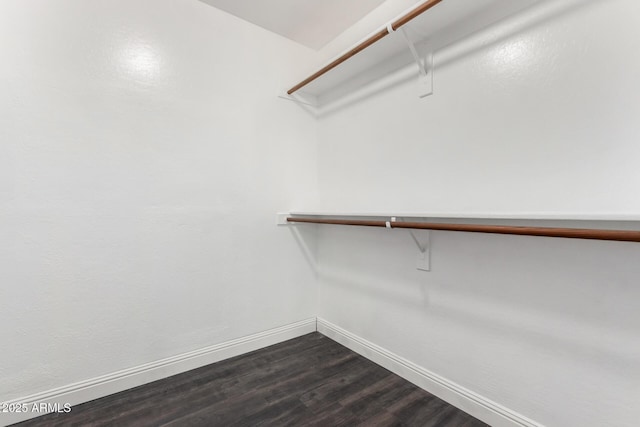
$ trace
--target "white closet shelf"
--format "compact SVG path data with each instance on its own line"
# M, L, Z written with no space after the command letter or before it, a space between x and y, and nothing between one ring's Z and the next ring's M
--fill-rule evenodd
M536 221L540 220L565 221L598 221L633 222L640 221L640 213L578 213L556 212L521 212L503 213L481 212L418 212L414 211L402 212L369 212L347 211L343 212L337 211L291 211L286 214L293 216L343 217L374 218L385 218L389 217L431 219L452 219L501 220L529 220Z
M313 104L324 104L395 72L411 63L414 59L404 37L395 33L406 28L409 39L416 47L418 54L424 57L419 67L429 69L428 54L489 26L536 3L542 0L425 0L371 33L355 46L330 61L310 76L289 89L284 97L290 96L292 100L307 101ZM423 5L430 6L425 12L413 17L408 21L402 22L403 18L409 16ZM335 62L340 63L324 73L323 70ZM308 80L319 74L315 79ZM397 28L399 22L402 28Z
M388 215L380 214L329 214L318 212L279 213L277 217L277 225L318 224L349 226L380 227L391 229L428 230L481 233L563 238L633 242L640 242L639 222L630 219L638 216L612 215L582 215L582 220L562 214L535 214L525 218L521 216L496 214L490 217L486 214L481 218L475 214L461 214L456 217L451 215L433 214L426 215L413 213ZM581 221L581 227L568 227L562 223ZM551 228L548 223L540 226L540 222L550 220L557 222ZM615 229L609 228L614 221L616 225Z

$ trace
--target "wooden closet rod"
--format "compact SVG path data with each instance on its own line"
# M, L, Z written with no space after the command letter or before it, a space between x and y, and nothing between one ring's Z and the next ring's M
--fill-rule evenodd
M391 33L388 29L384 28L329 64L291 88L286 93L290 95L326 73L355 55ZM428 0L405 15L391 23L391 28L395 31L416 17L428 10L443 0Z
M322 219L306 217L289 217L286 222L297 223L305 223L362 226L393 228L434 230L471 232L518 235L554 237L584 239L617 241L640 242L640 231L624 230L611 230L564 228L555 228L520 226L482 225L472 224L454 224L440 223L406 222L371 220Z

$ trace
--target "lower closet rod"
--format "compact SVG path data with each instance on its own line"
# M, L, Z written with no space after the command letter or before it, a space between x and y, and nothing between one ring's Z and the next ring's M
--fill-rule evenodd
M640 231L630 230L610 230L592 229L515 226L437 223L419 222L399 222L393 221L371 220L327 219L304 217L289 217L286 222L295 223L306 223L340 225L363 226L392 228L437 230L517 235L568 238L636 242L640 242Z

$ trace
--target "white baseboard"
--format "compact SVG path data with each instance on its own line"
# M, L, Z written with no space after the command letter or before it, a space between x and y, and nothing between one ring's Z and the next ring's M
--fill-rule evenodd
M357 336L323 319L317 318L317 330L324 335L404 378L434 395L494 427L542 427L542 425L502 406L438 375L364 339Z
M312 318L234 340L87 380L7 402L7 404L24 404L30 409L34 403L64 406L67 402L73 406L207 365L317 331L380 365L477 418L495 427L542 427L542 425L427 370L393 353L347 331L321 318ZM0 426L5 426L43 415L47 412L0 413Z
M24 405L28 408L32 408L34 403L39 404L57 404L61 407L67 403L73 406L122 391L177 374L272 345L316 331L316 317L295 323L197 350L84 381L14 400L5 403L12 405ZM47 412L33 412L29 411L17 413L0 413L0 426L5 426L43 415Z

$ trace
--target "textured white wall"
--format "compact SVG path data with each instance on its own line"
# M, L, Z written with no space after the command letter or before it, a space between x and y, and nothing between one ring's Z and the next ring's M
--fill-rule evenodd
M315 278L293 238L274 227L274 212L288 206L315 202L315 121L292 104L275 98L278 81L290 80L298 62L310 62L312 52L195 0L58 0L7 0L0 2L0 172L0 323L4 327L0 366L0 401L24 396L284 325L315 315Z
M499 26L439 51L435 55L434 96L418 100L415 81L401 82L327 116L320 120L319 155L320 206L327 211L366 212L535 213L640 214L639 198L640 118L640 26L640 4L632 0L549 1ZM640 290L638 286L640 250L638 244L439 232L432 233L432 272L415 270L416 247L406 232L342 227L320 226L318 248L320 316L335 324L525 416L548 426L635 426L640 416Z
M639 213L640 199L628 195L640 185L640 175L635 161L640 155L640 129L635 120L640 110L640 79L640 59L632 54L640 48L635 16L640 7L636 2L620 0L606 1L548 1L529 13L435 53L434 96L418 100L415 81L394 86L366 101L338 111L322 122L320 159L321 173L320 188L323 208L347 211L373 211L516 212Z
M402 83L322 119L318 124L294 105L275 99L275 88L305 72L294 65L316 63L328 50L318 55L193 0L81 1L11 0L0 2L0 236L0 320L7 330L0 358L0 402L163 358L302 319L318 313L328 320L507 407L549 426L632 426L638 420L640 340L638 247L634 244L433 232L432 273L415 271L414 244L403 231L319 227L320 308L315 308L314 276L294 237L273 225L273 213L286 208L316 205L316 125L319 131L318 176L322 209L369 211L537 212L542 211L637 213L638 113L638 4L630 0L552 1L523 18L437 53L434 97L417 100L413 82ZM327 48L342 50L343 37Z

